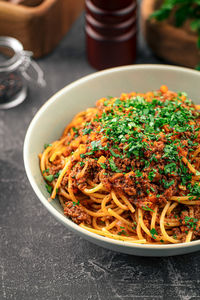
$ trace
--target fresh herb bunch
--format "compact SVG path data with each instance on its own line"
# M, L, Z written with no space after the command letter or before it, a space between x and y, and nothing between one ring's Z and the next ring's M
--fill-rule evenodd
M166 19L171 15L172 11L174 11L175 25L176 27L180 27L184 24L187 19L191 20L190 25L191 29L196 32L197 32L198 35L197 46L200 51L200 0L164 0L164 1L160 8L154 12L151 16L151 18L154 18L159 21L162 21ZM200 70L200 62L196 68L196 69Z

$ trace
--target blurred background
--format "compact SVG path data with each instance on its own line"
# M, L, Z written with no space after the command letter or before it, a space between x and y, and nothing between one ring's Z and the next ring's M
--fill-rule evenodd
M55 56L59 56L59 62L54 70L57 74L53 81L58 80L58 89L64 86L67 82L63 82L65 70L69 69L71 63L81 63L80 70L85 70L86 73L111 67L136 63L147 63L150 54L153 61L168 63L199 69L200 53L200 5L198 0L145 0L141 1L131 0L75 0L0 0L0 57L4 56L2 64L0 60L0 107L2 108L14 106L22 102L26 97L27 92L24 91L24 97L21 96L20 101L14 101L19 95L20 88L32 83L38 83L38 87L44 85L42 68L45 72L45 79L48 84L53 79L47 78L50 74L49 69L55 61ZM14 42L2 40L2 37L11 37L17 39L22 45L22 49L15 49ZM18 68L11 66L16 59L21 60L18 64ZM38 65L32 63L33 59L37 59ZM4 102L14 102L9 105L3 105ZM10 69L15 72L10 74ZM18 57L14 56L17 51ZM82 73L78 77L86 74ZM13 60L9 61L11 56Z
M31 86L35 84L40 88L47 82L49 95L55 92L52 86L57 86L56 91L68 83L65 79L67 70L71 69L72 62L76 75L72 80L94 71L117 66L138 63L159 62L184 66L199 69L200 55L200 5L198 0L145 0L141 1L131 0L33 0L0 0L0 104L0 108L14 107L25 100L27 93L27 85ZM17 39L22 45L20 49L15 49L15 43L2 37L11 37ZM51 67L58 76L51 77ZM12 65L18 58L18 67ZM33 58L37 60L37 64L33 62ZM19 95L22 89L24 94ZM5 70L5 64L9 68ZM45 82L44 78L43 70L45 74ZM148 60L151 55L151 61ZM13 60L9 60L12 56Z
M200 299L199 274L199 253L175 257L150 259L119 254L93 245L70 232L53 218L37 199L26 177L23 161L23 142L29 124L40 107L56 92L68 84L86 75L109 67L127 64L174 64L198 69L200 60L200 0L145 0L139 1L127 0L0 0L0 214L0 272L1 276L0 299L89 299L117 299Z

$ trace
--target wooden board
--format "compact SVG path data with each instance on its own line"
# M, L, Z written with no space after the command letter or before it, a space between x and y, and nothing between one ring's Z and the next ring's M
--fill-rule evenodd
M27 7L22 5L18 5L0 0L0 36L11 36L16 38L21 41L25 49L28 50L33 51L34 57L38 58L50 52L58 43L84 8L84 0L44 0L40 5L33 7Z
M1 1L6 1L14 4L18 4L28 6L36 6L42 3L44 1L42 0L0 0Z
M143 0L141 6L141 15L142 29L145 37L148 44L152 49L156 55L169 61L177 64L189 67L195 67L200 61L200 52L197 48L197 37L196 33L192 32L189 26L189 22L186 23L183 28L177 28L170 24L171 20L162 22L158 22L154 20L150 20L149 17L155 9L157 1L153 0Z

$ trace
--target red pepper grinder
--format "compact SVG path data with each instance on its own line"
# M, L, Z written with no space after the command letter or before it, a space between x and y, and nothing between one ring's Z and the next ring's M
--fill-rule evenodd
M135 60L136 54L136 20L137 0L86 0L86 23L85 27L86 31L86 43L88 59L91 65L95 68L100 70L111 67L130 64Z

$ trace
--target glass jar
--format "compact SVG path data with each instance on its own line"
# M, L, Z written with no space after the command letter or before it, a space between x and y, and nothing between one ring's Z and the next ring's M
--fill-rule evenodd
M24 51L22 44L17 40L13 38L9 37L0 37L0 109L6 109L14 107L18 105L24 101L27 95L27 90L28 88L27 81L35 81L41 86L45 86L45 82L43 77L43 73L39 66L31 58L32 52L28 51ZM36 74L36 79L33 79L33 75L30 76L27 71L31 66L32 70L31 74L33 74L33 69Z

